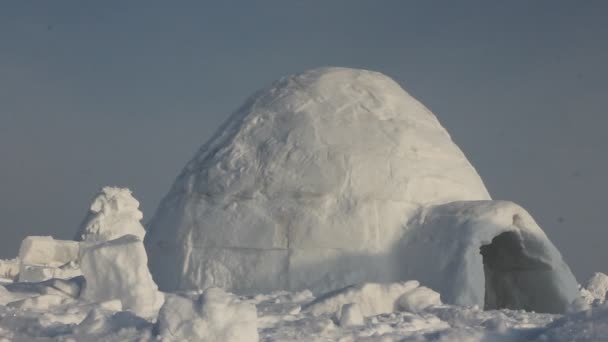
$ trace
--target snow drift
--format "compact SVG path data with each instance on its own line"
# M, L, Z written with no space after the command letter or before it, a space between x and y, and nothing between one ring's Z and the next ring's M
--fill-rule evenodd
M399 265L395 265L395 246L404 233L405 224L422 206L460 200L490 199L479 176L433 114L388 77L376 72L339 68L322 68L283 78L255 95L237 110L186 166L161 204L148 227L147 245L151 270L161 289L166 290L221 287L240 292L268 291L278 289L311 289L318 293L368 281L394 281Z

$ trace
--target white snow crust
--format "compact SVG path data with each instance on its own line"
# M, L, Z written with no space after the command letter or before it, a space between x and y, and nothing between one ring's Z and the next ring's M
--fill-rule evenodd
M134 235L143 241L146 232L140 221L143 217L142 213L139 209L139 202L132 196L132 192L128 189L115 187L104 187L98 194L93 201L87 214L76 235L76 240L81 241L107 241L115 239L125 235Z
M417 279L440 293L444 302L461 305L476 305L485 309L507 308L559 313L564 312L568 306L578 295L577 282L558 251L528 213L518 205L505 201L461 201L425 208L409 223L412 228L402 242L403 278L408 279Z
M243 293L281 289L310 289L318 293L366 281L396 281L396 245L403 234L405 223L423 206L459 200L489 199L489 195L477 173L432 113L388 77L376 72L342 68L321 68L283 78L255 95L237 110L186 166L161 204L148 228L147 246L151 270L159 286L164 290L197 289L217 286Z
M100 303L89 303L59 294L41 294L32 289L8 289L0 287L0 308L0 340L21 341L225 341L415 341L498 341L502 342L531 341L541 342L602 341L608 330L608 308L606 304L595 305L586 311L563 315L545 314L508 309L483 311L476 307L445 305L433 305L416 312L396 311L365 317L361 313L360 304L343 304L339 318L332 312L316 315L309 310L296 310L318 300L310 296L310 292L291 293L283 291L249 297L238 297L218 289L210 289L203 294L169 294L156 320L146 320L129 311L124 311L112 302Z

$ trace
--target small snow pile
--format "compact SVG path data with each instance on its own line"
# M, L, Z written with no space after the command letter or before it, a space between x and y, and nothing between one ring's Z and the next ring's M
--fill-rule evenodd
M149 252L151 271L162 290L203 289L214 285L242 293L309 289L318 294L363 282L390 282L404 280L395 277L399 265L393 248L403 234L405 223L421 206L459 200L490 199L480 177L434 115L390 78L377 72L344 68L319 68L283 78L250 98L200 150L184 169L159 207L148 227L146 246Z
M574 300L568 308L570 312L575 312L589 310L592 306L602 304L606 301L608 293L608 275L600 272L597 272L588 280L585 286L579 289L579 297Z
M597 272L588 280L585 289L586 291L593 300L597 300L602 303L606 300L606 296L608 292L608 275L600 272Z
M440 293L445 303L469 306L477 305L486 309L522 309L539 312L562 313L578 295L577 282L558 251L529 214L519 206L511 202L501 201L461 201L425 208L408 225L413 228L406 234L401 248L402 272L403 279L417 279Z
M342 305L340 312L339 320L340 326L344 327L353 326L358 326L364 324L364 317L358 304L356 303L346 304Z
M431 306L441 305L440 294L427 287L421 286L405 293L399 298L398 303L399 308L404 311L415 312L419 312Z
M213 342L217 341L234 342L258 342L257 319L257 312L254 305L240 301L237 297L218 288L208 288L196 301L176 295L168 295L159 313L157 324L157 330L163 341L190 341Z
M75 240L90 241L107 241L118 238L125 235L134 235L143 241L146 232L140 221L143 217L142 213L139 209L139 202L132 196L132 192L128 189L115 187L104 187L94 200L90 207L90 210L78 231Z
M78 267L79 243L74 241L56 240L49 236L28 236L23 241L20 248L19 253L20 266L18 280L21 282L38 282L54 278L67 279L80 275L81 273Z
M126 235L116 239L100 243L83 244L81 249L80 266L86 281L86 285L80 297L90 301L101 302L119 298L125 310L130 310L143 317L150 317L155 315L162 304L163 298L156 285L147 267L147 256L143 243L138 237L131 235Z
M391 283L387 284L369 283L354 286L350 286L343 289L334 291L318 298L304 309L316 316L328 313L333 313L339 315L343 306L349 304L353 303L357 304L362 315L366 317L398 311L412 311L417 312L431 306L440 305L441 303L439 294L425 287L419 287L419 281L409 281L401 283Z

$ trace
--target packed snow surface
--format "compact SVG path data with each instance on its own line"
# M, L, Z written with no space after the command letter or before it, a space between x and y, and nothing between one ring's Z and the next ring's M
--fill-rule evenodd
M323 300L324 295L315 298L310 291L296 292L281 291L253 296L237 296L219 289L211 288L202 293L196 292L166 295L167 299L158 316L150 319L144 319L129 311L125 311L114 302L93 303L58 293L51 294L41 293L43 285L33 287L7 288L0 286L0 338L9 341L249 341L461 341L539 342L605 341L608 333L608 304L595 304L586 310L563 315L547 314L505 309L484 311L477 307L456 306L444 304L432 305L414 312L400 309L375 315L363 316L362 302L357 299L341 306L339 312L330 311L316 315L306 308ZM375 296L390 295L390 292L378 292ZM366 284L358 284L358 288L365 288ZM390 299L374 297L385 302Z
M341 68L322 68L283 78L255 95L237 110L186 166L161 204L149 226L146 243L152 274L162 290L199 289L216 286L243 293L284 289L310 289L318 293L366 281L395 281L401 263L398 259L396 245L407 228L405 224L423 206L459 200L481 200L490 199L481 179L433 114L388 77L376 72Z

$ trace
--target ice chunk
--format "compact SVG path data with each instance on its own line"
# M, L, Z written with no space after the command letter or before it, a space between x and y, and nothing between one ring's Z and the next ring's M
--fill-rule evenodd
M189 340L205 342L223 341L228 342L253 342L258 341L257 321L257 312L254 305L240 301L237 297L218 288L208 288L196 301L176 295L168 295L159 313L157 324L157 329L163 341L180 341Z
M109 187L104 187L91 204L89 212L80 227L75 240L94 241L107 241L115 239L125 235L134 235L143 241L145 234L145 230L140 221L143 217L142 213L139 209L139 203L132 195L131 191L125 188Z
M115 299L120 299L125 310L130 310L143 317L154 316L162 304L163 298L152 278L147 266L147 258L144 246L138 237L131 235L127 235L117 239L101 243L83 243L80 261L81 269L86 281L85 287L80 297L90 301L100 302Z

